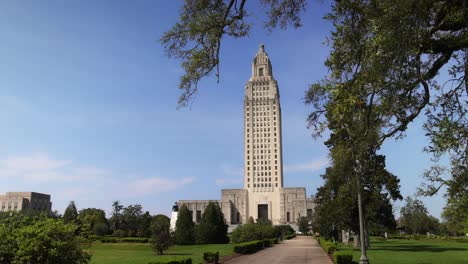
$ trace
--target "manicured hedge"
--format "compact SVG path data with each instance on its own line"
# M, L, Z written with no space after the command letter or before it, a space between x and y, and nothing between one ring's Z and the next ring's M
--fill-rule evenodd
M235 246L234 247L234 252L242 254L250 254L260 250L264 248L264 241L260 240L262 241L254 241L241 243Z
M120 240L121 242L132 243L148 243L149 241L149 239L147 238L129 237L125 238L123 238Z
M219 252L204 252L203 257L204 261L207 263L211 263L218 264L219 260Z
M318 238L317 240L320 245L327 254L333 254L337 249L336 244L330 241L326 240L322 238Z
M107 237L102 237L98 239L103 243L118 243L122 242L127 243L148 243L150 239L146 238L131 237L125 238Z
M289 240L295 238L296 236L296 234L291 234L293 235L289 235L285 237L285 240Z
M353 262L352 260L353 256L352 252L348 252L336 251L333 254L333 259L335 264L352 264Z
M154 262L150 262L147 264L192 264L192 259L190 258L187 259L179 260L166 261Z
M103 243L115 243L119 242L118 239L117 239L113 237L104 237L106 238L102 238L99 240Z

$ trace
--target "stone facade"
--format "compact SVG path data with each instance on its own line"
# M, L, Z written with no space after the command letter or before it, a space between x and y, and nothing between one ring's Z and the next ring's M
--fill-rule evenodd
M51 196L47 194L38 193L34 192L8 192L4 195L0 195L0 212L15 211L21 211L30 210L34 212L50 212L52 204L50 200L51 200Z
M284 188L283 183L283 172L281 110L278 83L273 77L272 64L262 44L252 63L252 74L245 86L244 111L244 189L222 189L221 200L215 200L220 206L228 224L235 225L246 223L249 217L256 219L267 218L274 224L294 224L298 217L305 216L311 218L315 204L313 198L307 198L305 188ZM198 222L210 200L179 200L178 206L186 205L192 213L194 222Z

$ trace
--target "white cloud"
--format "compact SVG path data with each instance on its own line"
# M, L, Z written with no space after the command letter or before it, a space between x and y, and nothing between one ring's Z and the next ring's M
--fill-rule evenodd
M34 153L29 155L17 156L10 156L0 160L0 178L15 179L15 182L42 183L53 183L56 187L60 183L66 184L68 191L70 188L69 196L77 195L79 192L83 196L83 190L87 189L88 193L95 192L108 193L115 189L122 191L122 193L130 193L138 195L144 195L156 191L168 191L191 183L196 179L193 177L186 177L179 179L157 177L145 178L137 180L123 180L123 178L114 176L112 172L100 168L85 166L77 166L69 160L52 158L45 153ZM116 188L108 188L111 185ZM58 192L64 194L63 192Z
M287 172L298 172L309 171L309 172L313 171L317 171L322 169L329 165L328 159L322 158L320 159L305 163L294 164L286 165L284 167L284 171Z

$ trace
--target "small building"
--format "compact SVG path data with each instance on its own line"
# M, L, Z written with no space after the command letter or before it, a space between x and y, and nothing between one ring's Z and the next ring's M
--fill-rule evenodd
M24 211L39 212L43 212L50 213L52 205L51 200L51 195L34 192L8 192L4 195L0 195L0 212L17 211L15 212Z

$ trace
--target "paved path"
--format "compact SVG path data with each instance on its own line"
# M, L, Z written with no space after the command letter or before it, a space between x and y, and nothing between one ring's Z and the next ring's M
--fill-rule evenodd
M273 246L273 247L262 250L254 254L248 255L243 255L225 263L230 264L278 264L282 263L289 264L304 264L308 263L319 264L332 264L332 262L315 240L310 237L303 236L299 236L296 238L291 240L287 240L282 243Z

